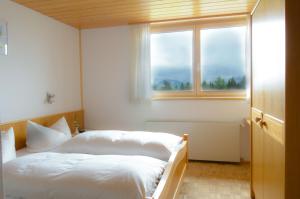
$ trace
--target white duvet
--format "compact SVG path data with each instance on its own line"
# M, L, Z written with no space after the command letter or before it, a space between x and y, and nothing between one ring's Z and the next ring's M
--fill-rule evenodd
M64 153L82 153L100 155L140 155L147 156L163 160L168 161L172 153L178 145L182 140L181 137L166 133L158 133L139 131L127 131L105 130L99 131L90 131L80 134L69 140L61 145L53 151Z
M4 164L4 188L7 198L20 199L143 199L147 196L152 196L166 165L166 162L146 156L131 156L109 155L67 154L48 152L43 152L24 156Z

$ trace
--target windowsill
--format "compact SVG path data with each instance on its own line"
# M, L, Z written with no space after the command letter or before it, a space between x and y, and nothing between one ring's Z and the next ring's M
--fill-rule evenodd
M247 97L245 96L227 96L229 97L221 96L155 96L151 99L155 101L162 100L247 100Z

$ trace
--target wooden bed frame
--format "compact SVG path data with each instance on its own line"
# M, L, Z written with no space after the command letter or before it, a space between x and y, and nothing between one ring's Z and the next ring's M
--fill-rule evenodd
M178 196L180 185L182 184L185 171L187 167L188 161L188 134L183 134L183 141L177 149L172 154L168 162L163 175L152 197L146 197L146 199L174 199ZM26 135L27 121L31 120L44 126L50 126L54 123L59 119L64 116L66 119L72 132L75 130L74 123L79 124L80 128L84 128L84 111L82 110L77 111L69 112L29 119L12 122L6 123L0 123L0 131L5 131L12 127L14 128L16 145L16 149L18 150L26 147Z
M183 141L180 146L171 156L166 167L163 175L152 197L148 198L151 199L174 199L178 197L180 187L183 182L183 178L188 164L188 134L184 134L183 137Z

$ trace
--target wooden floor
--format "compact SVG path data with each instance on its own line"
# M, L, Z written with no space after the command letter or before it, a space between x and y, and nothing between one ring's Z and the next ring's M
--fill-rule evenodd
M190 162L185 176L184 181L179 194L179 199L250 199L250 165L245 163L241 164L226 164L220 163L198 162Z

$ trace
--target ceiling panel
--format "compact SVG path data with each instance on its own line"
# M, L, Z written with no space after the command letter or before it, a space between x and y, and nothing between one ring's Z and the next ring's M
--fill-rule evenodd
M65 23L80 29L130 24L139 23L192 18L226 15L233 14L250 13L258 0L13 0L16 2Z

